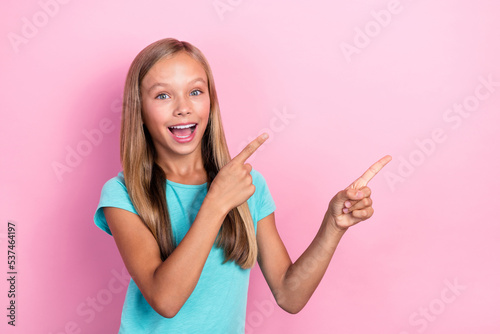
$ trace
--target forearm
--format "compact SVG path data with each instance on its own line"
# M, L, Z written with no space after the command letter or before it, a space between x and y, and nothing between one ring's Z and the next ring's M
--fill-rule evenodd
M342 230L334 228L329 219L333 219L329 214L325 214L323 221L319 230L315 237L309 246L304 252L288 269L284 276L279 290L275 292L275 296L278 303L283 309L291 313L296 313L300 311L308 301L319 284L326 271L334 253L342 237L346 230Z
M208 200L206 199L202 205L195 220L183 239L167 259L156 269L153 279L155 299L159 305L156 306L168 317L174 316L184 304L191 294L199 280L201 273L215 240L226 213L219 209Z

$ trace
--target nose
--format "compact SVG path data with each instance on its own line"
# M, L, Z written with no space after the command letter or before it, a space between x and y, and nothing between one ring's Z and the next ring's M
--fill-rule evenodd
M174 110L174 115L178 116L182 116L191 114L191 107L189 102L188 99L187 99L183 97L180 97L177 99L177 103Z

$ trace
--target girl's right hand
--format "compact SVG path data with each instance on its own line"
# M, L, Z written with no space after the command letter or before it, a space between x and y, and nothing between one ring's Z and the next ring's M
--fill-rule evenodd
M249 144L235 157L220 170L212 182L206 197L211 200L217 207L222 210L225 215L231 210L247 201L253 194L255 190L250 173L252 169L251 165L245 162L269 137L266 132L258 137Z

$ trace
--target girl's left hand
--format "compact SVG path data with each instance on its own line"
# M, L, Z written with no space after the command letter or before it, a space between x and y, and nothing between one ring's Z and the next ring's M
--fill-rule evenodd
M367 184L384 166L392 160L391 156L387 155L371 166L364 174L345 189L337 193L330 202L327 214L331 216L330 220L336 229L341 230L345 230L361 221L368 219L373 215L372 201L370 197L371 191Z

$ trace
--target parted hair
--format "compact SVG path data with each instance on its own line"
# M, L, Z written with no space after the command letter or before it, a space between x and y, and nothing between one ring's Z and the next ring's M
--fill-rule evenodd
M231 159L224 134L213 76L208 62L199 49L187 42L169 38L152 43L141 51L133 61L127 75L124 91L120 140L120 154L127 191L138 214L155 238L159 246L162 262L175 250L175 243L170 220L166 195L166 174L156 161L157 155L149 132L142 120L141 82L152 66L162 58L172 56L180 52L185 52L202 65L207 77L210 101L210 110L208 123L202 139L202 156L204 167L207 173L207 187L209 188L217 173ZM224 219L216 240L216 246L224 249L225 261L233 261L244 269L250 268L255 264L257 257L257 246L254 226L247 202L232 209Z

